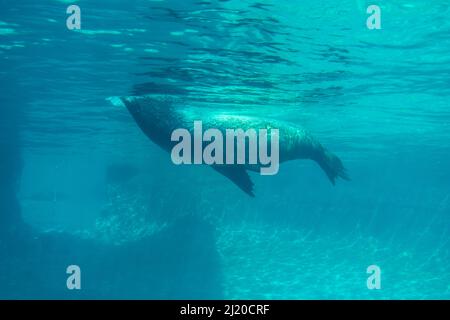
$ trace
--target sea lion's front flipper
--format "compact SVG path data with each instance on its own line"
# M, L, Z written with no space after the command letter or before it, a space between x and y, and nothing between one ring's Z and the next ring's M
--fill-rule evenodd
M239 188L252 197L254 197L253 188L253 183L245 168L245 167L237 165L213 165L212 167L221 174L225 176L238 186Z

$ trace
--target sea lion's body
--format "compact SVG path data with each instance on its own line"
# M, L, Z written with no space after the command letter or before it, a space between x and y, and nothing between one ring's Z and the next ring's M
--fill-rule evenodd
M343 166L338 157L328 151L303 128L283 122L256 117L232 115L220 113L214 114L200 115L193 113L189 109L175 108L170 100L158 99L147 97L128 97L121 99L143 132L156 144L168 152L171 151L176 142L171 141L171 136L174 130L184 128L191 130L195 121L201 120L204 131L211 128L218 129L224 133L226 129L241 129L245 131L249 129L279 129L279 159L280 163L291 160L300 159L310 159L317 162L327 175L334 185L336 177L348 179ZM214 169L228 178L249 195L253 196L253 185L246 170L259 171L260 164L248 164L243 165L229 164L222 165L213 165ZM270 134L268 139L270 145Z

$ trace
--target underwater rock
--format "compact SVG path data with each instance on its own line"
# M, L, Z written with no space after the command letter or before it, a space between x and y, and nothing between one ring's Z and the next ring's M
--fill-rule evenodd
M216 250L214 229L211 225L193 216L187 216L158 233L119 245L105 243L94 238L87 239L63 232L53 232L43 233L33 232L23 236L12 238L8 243L0 242L0 282L2 287L0 299L198 299L223 298L218 254ZM78 265L82 272L82 290L68 290L66 286L67 275L66 268L72 265Z

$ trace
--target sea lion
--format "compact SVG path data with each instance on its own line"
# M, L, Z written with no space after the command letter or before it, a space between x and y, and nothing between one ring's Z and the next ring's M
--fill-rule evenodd
M277 128L279 132L279 162L300 159L310 159L318 163L334 186L337 177L350 180L340 159L326 149L304 129L295 125L284 122L256 117L232 115L220 113L215 114L207 113L200 116L194 113L188 108L177 108L170 98L161 99L148 96L142 97L125 97L119 98L127 108L143 132L155 143L169 153L175 144L171 139L172 132L179 128L191 128L194 121L201 120L204 128L214 128L223 131L230 128L240 128L244 130L251 128ZM254 197L253 184L246 170L254 171L258 170L259 166L249 165L224 164L222 165L211 165L215 170L228 178L247 194Z

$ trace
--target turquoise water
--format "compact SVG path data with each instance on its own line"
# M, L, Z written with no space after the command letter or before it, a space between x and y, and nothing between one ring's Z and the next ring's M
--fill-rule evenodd
M390 3L380 2L382 30L368 30L366 8L375 1L260 0L200 1L183 0L165 1L62 1L0 0L0 175L0 298L40 298L265 299L450 299L450 145L450 62L447 54L450 48L450 1L400 0ZM331 185L319 167L309 160L283 163L277 176L266 177L251 173L256 195L253 199L206 166L174 166L169 157L142 133L125 108L117 107L116 96L145 95L176 98L181 107L206 114L224 112L286 120L307 129L343 161L352 180ZM76 3L81 9L81 30L71 31L66 28L66 6ZM75 264L82 269L82 290L66 289L66 267ZM368 265L381 267L381 290L369 290L366 285Z

